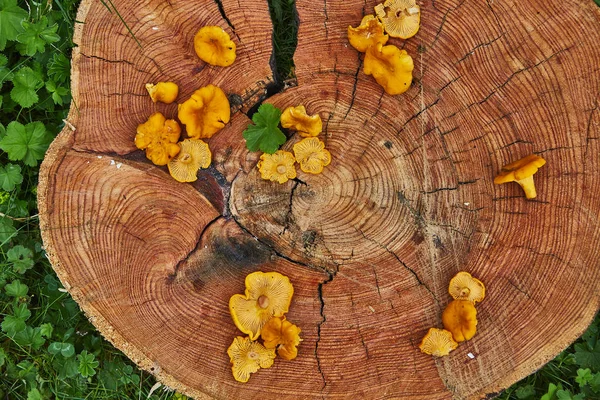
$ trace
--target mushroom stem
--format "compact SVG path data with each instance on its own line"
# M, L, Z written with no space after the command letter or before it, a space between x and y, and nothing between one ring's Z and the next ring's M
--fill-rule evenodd
M534 184L533 175L517 181L516 181L522 188L524 190L526 198L528 199L532 199L536 197L537 193L536 194L536 189Z

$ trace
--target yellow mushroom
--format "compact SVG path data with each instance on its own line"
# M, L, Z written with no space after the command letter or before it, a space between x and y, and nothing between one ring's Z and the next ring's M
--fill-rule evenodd
M188 100L178 106L178 117L182 124L186 125L186 130L189 137L197 139L204 138L209 138L224 127L230 120L230 105L227 97L222 89L210 84L195 91Z
M516 182L521 186L525 193L526 199L534 199L537 195L534 183L533 176L546 162L543 158L533 154L531 154L519 160L504 166L494 180L494 184L501 184L511 182Z
M232 372L235 380L244 383L248 381L251 374L256 372L261 368L268 368L272 366L276 356L274 349L267 349L261 344L252 340L247 337L241 337L237 336L227 350L232 366Z
M179 153L180 148L177 142L179 139L181 130L178 124L175 120L167 120L159 111L151 115L145 123L138 125L134 142L137 148L146 151L146 157L152 161L156 165L165 165L175 156Z
M173 103L178 95L179 90L177 84L170 82L159 82L155 85L151 83L147 83L145 86L153 102L155 103L159 101L168 104Z
M471 301L463 300L453 300L442 313L442 320L444 328L452 333L454 340L458 342L469 340L475 335L476 331L477 319L476 320L477 313L474 305Z
M456 274L451 280L449 286L449 293L454 299L461 300L467 300L476 303L482 301L485 296L485 285L479 280L472 277L470 273L462 271Z
M366 53L363 70L366 75L372 75L388 94L393 95L401 94L408 90L412 82L412 73L414 66L412 59L405 50L401 50L392 45L383 46L381 43L374 46L369 47Z
M319 114L311 115L313 116L308 115L304 106L300 104L299 106L286 108L282 113L280 121L283 128L296 130L301 136L306 137L317 136L322 130L322 121Z
M324 167L330 164L331 160L330 152L324 148L324 143L316 137L309 137L311 138L306 138L297 143L293 147L294 155L296 160L300 165L301 170L307 173L318 174L322 172Z
M297 174L296 169L294 165L296 161L292 153L285 151L279 150L272 154L263 153L257 165L262 178L266 180L275 181L281 184L285 183L290 179L296 178Z
M384 46L390 37L384 32L384 28L381 22L373 15L367 15L363 17L360 25L355 28L351 26L348 27L348 35L349 43L357 50L363 53L367 51L368 47L380 43Z
M419 347L423 353L439 357L445 356L458 347L458 343L453 338L452 333L444 329L430 328L428 332L421 342Z
M194 38L194 49L199 58L210 65L225 67L229 66L236 60L236 46L227 33L220 26L205 26L198 31Z
M168 168L170 173L173 178L180 182L193 182L197 180L197 173L200 168L208 168L211 163L211 152L208 145L204 141L197 139L187 139L179 143L180 149L179 154L168 163Z
M420 17L420 7L416 4L416 0L386 0L383 4L379 4L374 8L378 18L382 21L385 30L390 36L403 39L407 39L415 35L419 31Z
M301 331L300 328L286 320L285 317L273 317L264 325L261 331L261 337L264 342L264 346L268 349L277 349L277 354L285 360L291 360L297 357L297 347L302 340L299 335Z
M252 340L256 340L259 336L262 328L272 317L280 317L287 313L293 294L293 287L288 278L276 272L262 273L264 272L255 272L248 275L245 280L245 295L236 294L231 297L229 303L229 307L232 318L237 327L244 333L249 335Z

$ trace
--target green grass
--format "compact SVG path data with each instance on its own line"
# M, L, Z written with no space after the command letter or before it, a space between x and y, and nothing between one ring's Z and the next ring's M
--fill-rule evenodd
M152 376L141 371L120 352L107 343L87 320L77 305L62 287L45 256L40 236L37 216L36 193L39 164L48 145L64 125L70 102L70 58L77 0L40 1L0 0L0 267L0 312L2 316L0 335L0 399L180 399L184 397L162 387L152 390L156 383ZM539 371L501 394L500 399L563 399L600 398L600 343L598 336L600 322L598 318L581 339ZM275 24L274 33L276 79L279 84L294 75L292 56L295 50L297 29L294 0L270 0L270 11ZM104 5L114 8L113 3L107 0Z

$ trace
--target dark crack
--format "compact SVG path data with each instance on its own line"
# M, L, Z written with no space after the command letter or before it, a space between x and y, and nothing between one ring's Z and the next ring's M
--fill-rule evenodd
M293 221L293 198L298 185L302 184L306 185L307 184L299 180L296 180L290 192L288 207L288 210L285 219L285 225L282 234L283 234L288 230L289 226Z
M222 17L230 28L241 44L243 42L237 33L235 27L228 17L224 9L224 7L221 0L214 0L217 6Z
M202 242L204 235L210 227L223 217L222 215L218 215L205 226L198 237L196 244L192 250L179 260L175 266L174 271L167 276L167 280L170 284L175 280L178 274L181 267L187 260L192 254L198 250Z
M323 381L323 385L321 389L321 393L322 395L327 385L327 381L322 369L321 360L318 354L318 350L320 343L321 339L321 335L322 325L327 321L326 316L324 311L325 307L325 303L323 295L323 287L333 281L334 277L335 277L337 272L328 272L328 278L321 282L318 286L318 294L320 302L320 311L321 321L317 325L317 338L315 344L315 350L314 352L317 363L317 368L321 376Z
M353 107L355 100L358 83L359 75L363 62L361 58L360 53L358 53L358 58L359 64L355 74L354 75L354 80L353 87L351 95L351 99L349 107L344 117L344 119L346 119Z

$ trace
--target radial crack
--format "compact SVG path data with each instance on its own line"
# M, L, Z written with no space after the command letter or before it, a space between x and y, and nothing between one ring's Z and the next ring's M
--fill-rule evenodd
M326 321L326 316L324 311L325 307L325 303L323 295L323 286L328 284L332 282L337 272L328 272L328 278L320 283L318 287L318 294L320 302L320 311L321 321L317 325L317 339L315 343L315 350L314 352L317 363L317 368L321 376L323 381L323 385L321 389L321 395L325 389L327 385L327 381L322 369L321 361L318 352L319 347L321 339L321 334L322 326Z

